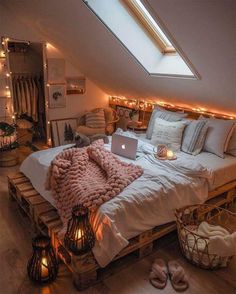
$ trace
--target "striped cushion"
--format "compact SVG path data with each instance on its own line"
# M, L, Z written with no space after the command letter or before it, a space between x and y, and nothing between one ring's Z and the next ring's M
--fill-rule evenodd
M193 154L191 155L196 155L200 153L203 148L208 128L207 121L203 120L199 120L201 121L192 121L186 128L184 132L183 138L182 145L181 149L186 153Z
M167 121L174 122L179 121L187 116L187 114L183 113L169 111L162 108L158 106L153 110L148 126L148 128L146 133L146 137L147 139L151 139L153 131L154 125L156 118L160 118Z
M105 128L105 121L104 110L102 109L96 112L91 112L86 114L86 126L92 128Z
M236 125L235 123L233 130L233 132L228 145L227 149L227 153L228 153L236 157Z

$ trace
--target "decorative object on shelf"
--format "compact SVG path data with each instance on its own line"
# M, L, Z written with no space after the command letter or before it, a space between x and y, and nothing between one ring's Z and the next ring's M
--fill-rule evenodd
M33 251L32 255L28 263L27 268L28 275L29 277L33 282L41 284L51 282L57 277L58 269L58 262L54 251L51 244L51 240L49 237L43 236L37 236L37 237L33 239L32 243Z
M66 88L65 84L52 84L54 85L49 85L49 107L52 108L66 107Z
M88 209L82 206L83 205L78 205L73 208L72 213L72 217L68 223L67 230L66 235L65 233L64 243L67 248L76 255L84 254L93 248L95 241L95 237L90 224L89 219L89 214Z
M46 81L50 84L60 84L65 83L65 60L60 58L50 58L47 60L48 76L48 81Z
M52 120L51 123L50 121L53 144L54 147L67 144L72 143L75 141L74 139L77 126L77 119L75 118L65 118L67 119Z
M84 94L86 90L86 81L85 77L67 77L66 80L66 91L67 95L74 94Z

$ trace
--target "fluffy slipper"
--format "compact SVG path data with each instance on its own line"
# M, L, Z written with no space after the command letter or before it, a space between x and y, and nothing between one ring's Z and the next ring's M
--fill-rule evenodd
M168 271L167 266L163 259L156 259L152 265L151 271L149 277L150 283L155 287L159 289L163 289L166 285L168 277Z
M169 278L170 276L171 283L173 287L176 291L184 291L189 287L189 283L188 282L187 277L183 268L177 261L169 261L168 264Z

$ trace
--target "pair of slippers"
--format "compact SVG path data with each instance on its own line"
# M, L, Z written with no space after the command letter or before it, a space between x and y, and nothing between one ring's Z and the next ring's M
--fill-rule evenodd
M159 289L161 289L165 288L169 276L172 286L176 291L181 292L179 291L184 291L189 287L189 283L188 282L187 277L183 268L177 261L169 261L167 265L163 259L156 259L152 265L152 266L149 278L150 281L153 286Z

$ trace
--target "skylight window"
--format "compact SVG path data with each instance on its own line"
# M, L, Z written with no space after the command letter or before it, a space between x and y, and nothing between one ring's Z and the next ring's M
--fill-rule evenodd
M157 16L153 14L149 7L145 6L142 0L83 0L85 4L104 26L108 29L107 40L110 32L116 40L126 51L131 59L139 64L146 73L152 76L188 78L193 79L198 78L198 74L178 44L172 41L165 26ZM110 50L120 50L113 38L109 42Z
M170 41L160 27L156 22L148 11L140 0L124 0L125 3L129 6L132 11L156 41L162 52L163 53L175 53L176 51L174 47Z

